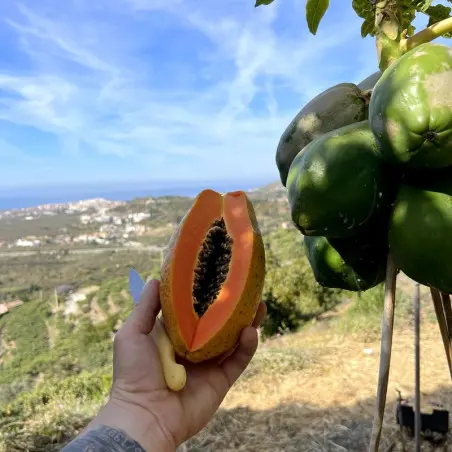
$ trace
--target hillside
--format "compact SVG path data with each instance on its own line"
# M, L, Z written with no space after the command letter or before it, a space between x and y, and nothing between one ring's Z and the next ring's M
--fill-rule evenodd
M375 396L379 357L379 321L381 317L381 306L374 301L381 296L381 289L375 289L367 303L354 300L309 323L302 331L262 341L250 366L228 395L211 423L195 437L181 447L179 451L321 451L365 451L370 435ZM0 451L56 451L78 433L95 414L107 396L111 378L107 364L84 372L78 375L44 381L32 392L18 397L4 409L0 437ZM412 450L410 440L399 433L394 414L398 388L402 390L404 396L413 397L413 335L408 314L410 310L409 298L400 295L396 322L391 373L381 450L402 451L403 441L408 450ZM425 403L440 403L447 409L452 410L452 394L446 362L433 312L427 297L423 297L422 340L422 389ZM80 346L88 347L84 355L92 367L100 351L92 348L93 337L72 349L72 353L80 352ZM425 442L422 450L447 450L433 448ZM108 301L99 303L107 311ZM66 361L70 373L76 372ZM104 347L111 347L108 339Z
M125 221L117 227L130 227L138 214L146 234L132 238L141 246L131 246L130 242L101 245L92 243L40 244L25 251L19 247L7 248L0 254L0 306L13 305L9 311L0 311L0 452L33 451L57 451L91 419L105 400L111 383L112 339L133 307L127 284L128 269L134 266L144 277L159 276L161 253L178 219L190 205L192 198L166 197L110 205L100 212L90 203L86 206L58 206L56 215L46 215L47 235L60 238L62 223L67 232L81 225L81 217L100 218L114 225L117 217ZM286 196L278 183L250 192L264 236L267 258L267 270L263 298L268 307L268 315L260 330L261 342L258 352L250 367L228 396L213 423L180 449L184 450L361 451L368 440L376 388L382 303L382 286L360 294L322 288L315 282L302 245L302 235L291 225ZM402 274L398 296L396 337L384 443L399 442L393 413L396 382L411 391L413 380L411 318L410 301L412 285ZM422 359L423 363L422 390L451 409L451 391L444 354L429 298L423 295ZM34 215L42 219L42 208L13 216L20 228L32 228ZM145 245L145 237L158 237L162 244ZM84 226L100 228L104 225L93 220Z

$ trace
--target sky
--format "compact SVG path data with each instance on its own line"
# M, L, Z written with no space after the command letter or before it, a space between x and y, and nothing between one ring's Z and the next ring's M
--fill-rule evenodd
M275 150L281 134L298 111L313 97L329 87L342 82L359 82L378 69L374 39L360 36L361 19L351 9L351 1L333 0L315 36L309 34L305 20L305 0L276 0L271 6L254 8L254 0L8 0L0 2L0 186L11 187L63 184L86 185L102 183L125 184L132 181L159 183L193 182L208 180L254 180L271 181L279 179L275 161Z

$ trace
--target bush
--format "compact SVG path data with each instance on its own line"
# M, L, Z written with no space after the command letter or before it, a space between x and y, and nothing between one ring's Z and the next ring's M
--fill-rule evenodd
M278 230L278 234L271 235L266 244L266 253L267 269L262 300L267 304L267 315L261 327L262 338L266 338L276 334L281 334L299 329L303 324L335 306L341 299L342 291L323 287L316 282L302 246L302 235L290 233L291 239L288 243L289 234L282 235ZM276 254L283 248L287 250L289 246L293 260L283 260Z

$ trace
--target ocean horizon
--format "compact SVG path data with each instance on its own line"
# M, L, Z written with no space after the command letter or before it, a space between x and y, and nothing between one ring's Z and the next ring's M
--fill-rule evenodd
M160 186L155 185L149 186L138 186L118 189L110 185L101 187L59 187L61 186L50 187L0 188L0 211L37 207L38 206L48 204L60 204L96 198L103 198L114 201L130 201L136 198L147 197L176 196L195 196L202 190L208 188L222 192L238 190L248 190L261 187L272 181L263 181L252 183L241 183L232 181L230 182L209 182L202 184L179 186L164 185Z

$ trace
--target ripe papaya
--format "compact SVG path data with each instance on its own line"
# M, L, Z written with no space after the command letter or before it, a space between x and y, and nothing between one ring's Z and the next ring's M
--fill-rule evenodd
M450 47L434 43L425 43L409 51L387 68L373 90L369 106L369 116L370 126L376 138L381 153L389 162L410 168L442 168L452 165L452 51Z
M381 71L377 71L372 74L363 80L357 85L358 87L361 91L365 91L372 90L374 87L376 83L380 78L382 74L382 72Z
M367 120L357 123L348 125L317 138L305 147L297 156L291 165L287 181L288 195L292 219L297 228L306 236L323 236L341 238L352 237L365 230L372 221L383 213L393 198L393 192L385 163L378 154L375 141Z
M229 192L223 195L207 188L199 193L190 209L181 221L170 240L161 270L160 294L162 314L168 335L178 355L192 362L198 362L216 357L234 348L244 327L251 325L262 296L265 271L265 252L261 234L252 204L244 191Z
M421 284L434 287L448 293L452 293L452 267L449 262L452 251L452 171L449 175L443 174L444 177L430 178L423 183L419 182L415 185L402 184L399 189L389 223L389 231L388 236L390 249L395 263L401 270L411 278Z
M284 131L278 143L276 154L276 163L279 171L281 182L285 187L289 169L292 162L301 149L314 139L326 133L344 126L367 119L368 109L368 99L354 83L340 83L320 93L302 108Z
M369 235L347 239L329 239L323 236L304 236L304 243L306 254L316 280L320 285L331 288L337 288L352 291L365 291L381 283L385 277L386 269L387 241L373 240Z

